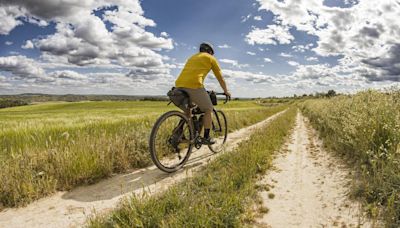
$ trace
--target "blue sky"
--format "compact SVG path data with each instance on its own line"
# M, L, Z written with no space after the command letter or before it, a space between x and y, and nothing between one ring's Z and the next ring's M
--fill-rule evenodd
M168 54L182 62L195 51L193 47L197 49L197 45L203 41L209 41L217 47L226 44L232 48L218 48L216 57L222 59L233 59L245 64L251 64L250 70L256 72L265 72L271 74L282 74L294 69L289 65L278 55L283 52L288 53L292 52L293 43L288 45L266 46L250 45L244 41L245 35L251 31L252 26L260 27L264 27L269 24L273 24L274 15L270 12L262 11L258 10L259 4L255 1L242 0L232 1L225 0L216 2L211 0L199 1L184 1L176 0L168 1L146 0L141 3L146 15L157 22L157 27L150 29L156 33L167 31L177 44L178 43L177 47ZM315 43L316 38L305 33L292 29L292 33L296 38L295 44L302 44ZM300 55L294 54L297 61L304 61L303 57L306 55L312 56L311 50ZM335 63L337 58L321 58L322 62L331 63ZM263 59L267 57L274 61L274 64L267 65ZM254 57L245 53L248 51L258 54ZM254 20L254 16L259 16L263 19L260 21ZM243 22L244 18L250 15L247 21ZM188 45L182 47L179 44ZM266 65L263 68L259 65Z
M49 0L41 1L40 6L33 0L5 0L0 3L0 94L13 94L25 92L95 94L142 94L153 95L164 94L173 83L188 57L197 52L198 45L205 40L215 45L216 54L233 96L248 97L283 96L324 91L331 89L346 93L371 88L382 88L398 86L400 70L399 58L400 50L398 26L391 18L400 16L400 1L334 0L319 1L315 0L252 0L187 1L177 0L160 1L156 0L113 0L109 1L99 0L66 1L60 2ZM219 90L218 84L211 73L206 82L206 88Z

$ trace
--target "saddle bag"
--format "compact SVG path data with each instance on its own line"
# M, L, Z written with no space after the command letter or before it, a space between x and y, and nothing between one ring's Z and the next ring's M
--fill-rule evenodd
M167 95L172 103L176 106L184 111L185 111L188 109L189 105L189 100L190 102L189 96L184 90L178 89L174 87L169 90L167 94Z

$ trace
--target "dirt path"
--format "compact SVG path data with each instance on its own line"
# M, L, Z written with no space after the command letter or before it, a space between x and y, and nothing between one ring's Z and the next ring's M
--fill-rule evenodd
M80 227L85 223L87 216L95 211L100 213L105 212L114 208L122 198L127 197L132 194L140 194L144 191L151 193L159 192L166 189L173 184L191 175L200 167L206 164L217 156L210 152L208 148L204 147L193 153L185 168L173 174L166 174L159 170L154 166L134 171L130 173L115 176L90 186L79 187L69 192L58 192L53 196L41 199L23 208L9 209L0 212L0 227ZM227 144L226 150L230 150L240 142L248 138L252 131L263 126L284 112L280 112L259 123L239 130L229 134Z
M349 171L339 160L322 149L321 144L316 137L316 133L309 125L304 117L299 113L297 117L296 124L293 134L281 153L279 153L274 161L274 169L260 183L271 186L270 190L261 192L261 196L263 200L263 206L269 209L268 213L264 214L262 218L257 221L256 226L261 227L285 228L290 227L372 227L372 223L363 218L361 211L361 205L348 199L349 186L350 180L348 176Z

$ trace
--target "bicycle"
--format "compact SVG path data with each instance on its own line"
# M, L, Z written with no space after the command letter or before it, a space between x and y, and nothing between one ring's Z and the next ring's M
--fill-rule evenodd
M203 124L202 122L204 114L198 107L190 102L189 96L185 94L187 102L187 106L183 109L181 104L174 104L180 107L184 112L176 110L167 112L161 116L159 118L155 123L151 132L149 143L151 158L155 165L161 170L168 173L171 173L176 171L183 167L188 160L192 152L193 147L199 150L202 146L201 139L203 128ZM216 143L208 146L213 153L217 153L223 150L227 138L228 130L227 119L225 113L222 111L214 108L212 116L212 127L210 130L210 136L216 139ZM224 93L216 93L212 91L207 91L210 95L213 105L217 105L217 95L225 95L224 105L231 99Z

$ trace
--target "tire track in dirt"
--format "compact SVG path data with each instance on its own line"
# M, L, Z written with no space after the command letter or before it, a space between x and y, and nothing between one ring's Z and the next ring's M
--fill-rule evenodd
M271 227L275 228L300 227L374 227L373 223L364 217L362 211L360 203L349 200L348 196L350 185L349 169L337 158L326 152L322 147L321 143L316 136L316 132L310 126L305 118L299 112L296 118L296 125L292 135L289 141L284 147L283 152L279 153L274 161L274 169L263 178L259 184L268 186L269 190L260 192L264 207L268 208L268 212L256 221L255 227Z
M121 200L134 194L140 195L146 192L146 194L152 194L163 191L172 185L190 176L220 154L214 154L205 146L198 150L193 152L189 160L183 169L172 174L167 174L159 170L154 166L136 170L130 173L122 174L109 178L92 185L79 187L69 192L58 192L51 196L39 200L23 208L9 208L0 212L0 227L80 227L84 225L88 216L94 212L99 213L104 213L111 210L116 207ZM256 124L233 132L228 135L227 146L226 151L232 150L239 143L244 140L248 139L252 132L262 127L267 124L285 111L282 111Z

